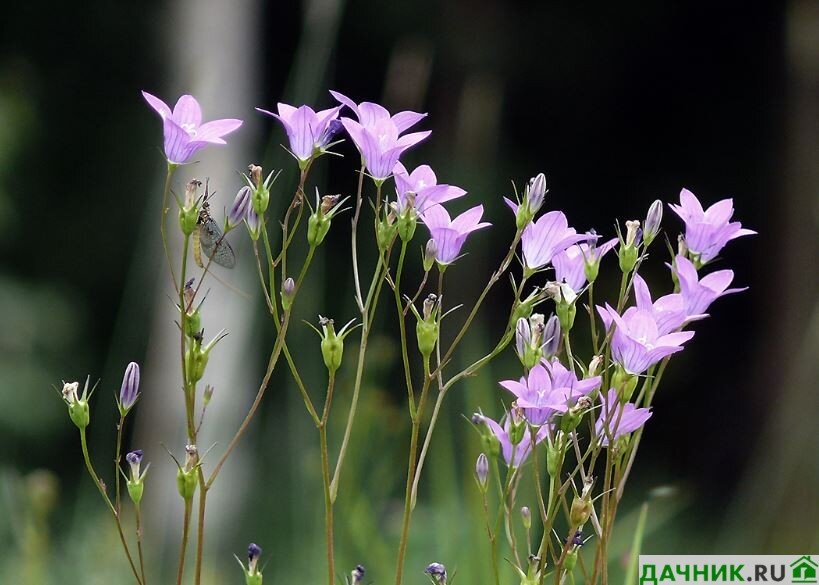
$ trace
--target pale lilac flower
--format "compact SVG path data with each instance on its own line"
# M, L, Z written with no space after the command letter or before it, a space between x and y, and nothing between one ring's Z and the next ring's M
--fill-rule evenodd
M695 256L700 264L704 264L716 257L727 242L738 237L755 234L753 230L742 228L741 222L730 222L734 211L732 199L724 199L712 205L706 211L692 192L683 188L680 194L680 205L670 204L671 209L685 222L685 238L688 248Z
M644 224L644 242L647 247L654 239L659 232L663 216L663 205L661 200L655 200L651 205L648 211Z
M658 312L653 309L645 308L631 307L621 316L607 303L605 307L598 306L597 309L608 331L613 324L617 326L612 337L611 347L614 360L623 367L625 371L633 375L639 375L664 358L683 349L682 344L691 339L693 332L678 332L662 334L659 330L655 316Z
M578 293L585 285L587 281L586 270L587 264L597 264L602 257L617 245L619 239L613 238L599 247L585 243L575 244L554 255L552 262L555 272L555 281L564 282L569 285L574 292Z
M370 175L376 182L382 182L390 176L402 153L431 135L429 131L400 135L427 115L409 111L401 112L392 116L383 106L369 102L357 104L342 94L331 91L332 95L341 103L349 107L358 116L358 121L348 118L341 118L341 122L358 149Z
M529 374L518 381L512 380L501 381L500 385L517 397L515 405L523 410L527 421L534 425L542 425L549 422L554 415L567 412L576 402L579 397L587 395L600 386L601 376L580 380L574 374L556 360L544 360L530 370Z
M499 425L496 421L481 414L475 414L472 419L474 423L484 423L497 439L500 445L502 454L507 465L511 467L518 467L527 459L532 449L532 434L527 430L523 434L521 442L513 446L511 442L509 434L511 429L511 417L506 415ZM535 437L538 444L545 439L551 429L548 425L543 425L538 430Z
M727 289L734 277L733 270L719 270L705 276L700 279L693 263L683 256L677 256L675 262L676 266L673 268L679 280L681 295L684 300L686 313L690 316L704 314L712 302L722 296L747 290L747 287Z
M408 207L414 208L418 213L422 213L431 206L464 196L467 192L459 187L437 183L437 178L433 170L427 165L421 165L409 173L402 163L398 162L393 169L393 174L396 186L398 214L402 212Z
M656 324L659 334L663 335L678 329L689 321L699 319L702 315L689 315L686 310L684 297L678 293L665 295L653 301L647 283L639 274L635 274L633 282L636 306L626 310L623 317L632 310L644 310L650 313Z
M342 106L327 109L316 112L309 106L303 105L298 108L287 104L277 103L278 114L261 108L256 108L258 111L276 118L282 123L289 140L290 150L301 163L305 163L313 158L317 153L321 153L332 141L334 137L340 130L340 124L337 118Z
M480 453L476 461L475 471L476 477L481 487L485 488L487 484L489 472L489 464L488 459L485 453Z
M139 364L131 361L126 368L122 381L119 399L120 409L124 413L131 409L136 402L139 396L140 374Z
M439 264L446 265L452 263L459 255L468 235L474 231L490 226L490 223L480 221L483 213L483 206L479 205L464 212L453 220L445 209L440 205L432 205L420 217L423 222L429 230L436 247L436 259Z
M608 392L607 397L600 395L602 409L595 426L595 431L603 446L609 446L609 437L615 440L642 427L652 415L650 408L638 408L632 403L622 404L619 400L616 389L612 388Z
M172 110L165 102L143 90L142 95L149 104L162 118L164 127L164 147L165 155L169 163L176 164L184 164L189 162L198 151L211 144L226 144L222 137L236 130L242 125L242 121L237 119L221 119L202 123L202 112L199 103L193 96L187 95L181 96Z
M575 229L569 227L566 217L561 211L553 211L545 214L525 228L521 237L523 254L525 266L530 270L536 270L545 266L550 263L555 255L565 250L573 244L583 241L594 240L598 236L591 234L577 234Z

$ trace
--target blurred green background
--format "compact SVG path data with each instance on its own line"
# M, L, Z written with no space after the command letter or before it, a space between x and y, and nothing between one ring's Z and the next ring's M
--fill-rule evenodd
M673 360L646 433L622 516L618 555L625 552L638 505L663 485L673 488L651 499L646 553L804 553L819 549L819 359L819 306L817 302L819 107L819 3L815 1L567 3L466 0L380 2L372 0L118 2L48 3L7 2L0 31L0 349L0 584L130 583L112 523L83 469L77 435L52 387L67 379L101 378L91 429L92 454L108 483L113 481L114 398L128 360L143 364L143 398L127 433L126 448L142 447L153 464L146 496L148 555L154 582L169 582L177 552L181 513L173 483L173 466L159 443L180 454L183 440L173 306L157 232L163 167L160 122L138 94L143 88L169 101L190 92L202 101L206 118L241 117L247 122L226 148L211 149L198 166L179 172L177 190L190 176L209 177L222 208L241 185L239 174L251 162L284 169L271 212L281 211L294 189L293 163L279 146L284 132L252 109L279 101L329 106L329 88L398 109L428 110L432 138L405 157L408 164L430 163L441 179L471 192L455 209L482 202L494 227L471 238L468 256L449 272L447 304L470 303L508 248L514 222L499 198L540 170L551 188L547 206L565 210L572 225L611 236L615 219L642 218L652 199L674 200L685 185L707 203L733 196L737 218L760 235L730 244L719 267L732 267L747 292L718 302L686 351ZM262 545L270 583L314 583L323 575L322 504L316 435L285 369L278 368L260 415L209 500L208 583L241 583L232 557L253 541ZM409 426L389 298L384 297L371 347L361 413L337 506L337 565L342 571L362 562L375 584L391 580L398 537ZM519 375L510 352L478 376L460 385L447 402L413 522L406 582L423 583L426 563L443 561L462 583L486 583L487 550L471 475L479 444L465 418L479 407L497 416L502 395L495 381ZM211 280L205 327L212 333L224 326L232 332L212 357L208 375L217 388L205 435L219 453L251 401L274 337L256 288L251 248L242 233L236 236L239 269L217 273L247 296ZM344 322L353 316L347 221L336 222L308 280L296 317L313 320L318 312ZM501 283L456 359L466 363L491 347L503 328L509 289ZM310 188L352 194L357 156L344 144L345 159L324 157L311 176ZM298 323L289 339L309 385L318 393L323 377L316 337ZM350 342L343 368L331 439L336 449L349 396L356 342ZM645 274L658 291L669 285L659 249ZM421 266L413 255L406 282L417 284ZM667 216L664 225L672 240L681 225ZM615 288L614 262L600 285Z

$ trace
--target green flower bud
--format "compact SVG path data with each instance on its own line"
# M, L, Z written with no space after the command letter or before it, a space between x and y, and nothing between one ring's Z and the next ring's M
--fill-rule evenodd
M423 306L423 316L419 315L413 306L412 310L417 319L416 328L416 334L419 351L425 359L429 359L436 346L439 335L439 327L438 310L440 306L436 294L430 294L425 300Z
M376 234L378 249L382 252L386 251L386 250L394 240L398 231L398 225L391 213L387 218L378 222ZM392 220L390 219L392 215Z
M520 444L528 431L526 420L521 409L514 407L510 412L511 426L510 424L509 437L510 443L514 446Z
M186 186L185 197L183 206L179 211L179 223L182 233L186 236L190 236L196 228L199 217L198 200L197 194L200 186L201 188L201 181L193 178Z
M86 428L90 423L90 409L87 398L88 384L87 381L81 397L78 394L78 382L64 383L62 394L64 400L68 406L69 417L76 426L81 430Z
M314 246L320 245L329 231L331 223L329 218L320 215L319 212L314 212L310 217L308 221L307 241L309 245Z
M617 389L618 396L622 402L627 402L631 397L635 389L638 382L638 377L631 374L624 370L621 366L617 366L614 374L612 378L612 386Z
M555 443L550 441L547 446L546 457L546 467L548 475L553 478L557 477L560 471L560 466L562 457L562 453Z
M531 528L531 513L530 509L526 506L525 506L520 509L521 519L522 524L525 529L528 530Z
M295 294L295 281L289 277L283 282L281 289L281 295L282 307L284 311L288 311L292 305Z
M409 242L413 238L417 225L417 216L415 210L411 207L407 207L404 211L398 218L398 232L399 236L403 242Z
M627 232L625 242L621 242L619 249L619 264L622 272L627 274L633 270L636 264L638 257L638 247L640 243L640 221L626 221Z
M319 322L323 332L323 337L320 344L323 358L326 367L332 375L341 366L343 355L343 339L336 335L333 320L321 317Z
M177 474L177 485L179 493L184 500L188 501L192 499L195 493L197 485L198 451L195 445L186 445L186 456L184 466L179 466Z

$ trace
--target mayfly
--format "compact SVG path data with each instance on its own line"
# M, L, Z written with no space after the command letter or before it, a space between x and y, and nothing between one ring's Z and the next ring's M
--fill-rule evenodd
M193 249L195 261L200 268L205 268L203 261L203 255L208 261L212 261L226 268L234 268L236 261L234 251L226 239L219 226L210 214L210 206L208 202L207 188L197 222L197 228L193 233Z

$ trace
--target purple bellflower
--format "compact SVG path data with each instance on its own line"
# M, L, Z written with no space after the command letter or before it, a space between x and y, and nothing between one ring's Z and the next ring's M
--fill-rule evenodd
M518 381L510 380L501 381L500 385L517 397L516 406L523 409L526 420L533 425L542 425L549 422L554 415L567 412L576 402L579 397L587 395L600 386L602 377L596 376L588 379L580 380L557 360L543 360L531 370L528 375Z
M459 255L468 235L474 231L490 226L490 223L480 221L483 213L483 206L479 205L464 212L453 220L441 204L428 207L420 217L428 229L436 247L436 261L441 265L447 265L453 262Z
M685 310L689 317L695 315L700 316L706 312L711 303L721 296L744 291L748 287L728 289L735 275L732 270L719 270L704 276L700 279L693 263L683 256L677 255L673 269L677 276L680 287L680 293L684 301Z
M261 108L255 108L260 112L276 118L282 123L289 140L290 150L302 168L310 160L324 152L341 128L338 118L341 106L318 111L314 111L310 106L304 105L297 107L282 103L277 103L277 114Z
M613 359L629 374L636 375L643 373L651 366L666 357L683 349L682 344L694 337L692 332L662 333L659 329L655 309L630 307L621 316L607 303L605 307L597 306L598 311L608 331L613 324L617 325L611 343Z
M401 134L424 118L426 114L407 111L392 115L382 106L369 102L357 104L342 94L332 91L331 93L339 102L348 107L357 115L358 121L344 117L341 122L359 151L369 174L376 182L381 183L389 177L403 152L430 136L430 131Z
M603 446L609 446L609 437L615 440L642 427L652 415L650 408L638 408L632 403L627 402L623 405L618 398L617 391L613 388L608 391L607 397L601 393L600 398L602 405L602 410L596 423L595 430Z
M712 205L705 211L695 195L687 189L682 189L680 196L680 205L670 204L671 209L685 222L685 240L688 248L700 266L715 258L728 241L742 236L756 234L753 230L743 228L740 222L730 222L734 211L732 199L724 199Z
M575 293L579 293L587 281L586 270L586 264L597 264L602 257L617 245L619 239L613 238L599 247L583 243L571 245L563 251L555 254L551 261L555 271L555 281L560 282L566 282Z
M510 438L510 434L512 421L509 415L505 416L501 424L481 414L475 414L472 419L474 422L484 424L497 439L500 445L503 457L507 465L511 467L517 467L526 461L532 449L531 433L525 431L521 440L517 445L513 445ZM550 430L549 425L542 425L536 434L536 443L539 443L546 438Z
M700 319L703 315L689 315L686 310L684 297L678 293L669 294L659 297L656 301L652 300L650 291L646 282L639 274L635 274L633 283L636 305L636 310L645 310L651 314L657 326L658 332L662 335L678 329L689 321ZM629 311L627 308L625 315Z
M565 215L559 211L552 211L545 214L525 228L521 237L524 262L527 270L536 270L542 268L550 263L555 255L564 251L570 246L582 241L594 240L598 236L591 234L577 234L575 229L568 227L568 222Z
M163 121L164 137L164 152L169 163L176 165L188 163L198 151L212 144L225 145L223 137L239 128L243 122L237 119L221 119L202 123L202 111L198 102L192 95L185 95L181 96L172 110L164 101L144 91L141 93L151 107L159 114Z
M396 183L397 201L397 210L400 215L408 206L414 208L418 213L422 213L431 206L464 196L467 192L459 187L437 183L437 178L433 170L427 165L421 165L409 173L402 163L398 162L393 169L393 175Z

